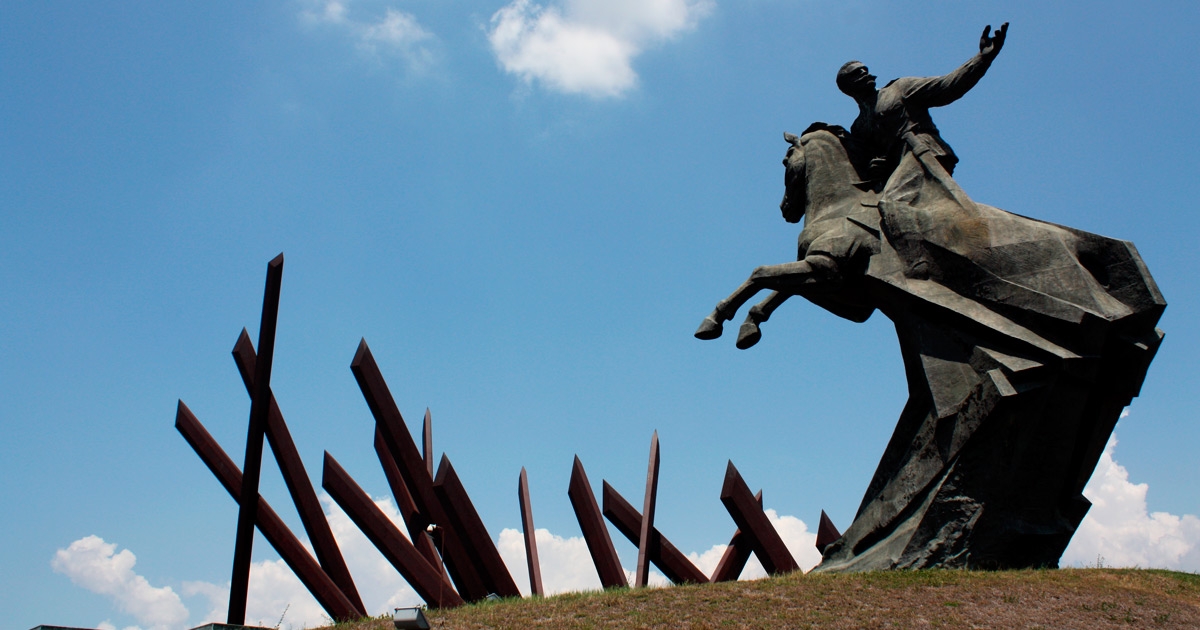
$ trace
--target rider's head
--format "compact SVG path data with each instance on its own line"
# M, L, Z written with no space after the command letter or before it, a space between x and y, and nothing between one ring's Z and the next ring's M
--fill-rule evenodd
M876 87L876 77L870 74L866 66L858 61L850 61L843 65L838 71L836 80L838 88L844 93L856 99L874 94Z

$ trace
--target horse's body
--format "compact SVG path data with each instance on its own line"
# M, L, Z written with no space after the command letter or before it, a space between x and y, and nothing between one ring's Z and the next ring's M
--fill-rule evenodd
M748 348L760 339L759 324L790 296L802 293L835 313L856 321L864 321L874 309L851 296L834 297L834 289L850 276L860 275L865 271L869 257L879 252L877 192L854 185L862 179L852 164L841 139L844 129L818 124L800 137L784 134L791 145L783 161L785 168L785 194L780 207L785 220L794 224L804 218L804 227L799 237L797 262L757 268L748 280L729 297L721 302L696 333L697 338L712 339L720 336L723 321L731 319L739 308L756 293L764 289L774 291L768 298L752 309L742 327L737 344L739 348Z
M1133 313L1128 303L1157 292L1127 267L1141 265L1131 244L1024 217L971 201L938 162L909 152L881 190L863 181L844 146L844 129L816 123L802 137L784 135L791 145L785 157L785 193L780 209L787 222L806 221L799 236L797 262L759 267L732 295L720 302L695 335L705 340L721 336L721 322L729 320L756 293L767 288L774 293L750 311L739 333L738 348L749 348L761 338L759 325L791 295L801 295L835 314L857 322L865 321L876 308L887 307L877 297L879 283L904 291L916 291L950 309L963 306L948 295L934 296L944 289L972 303L973 316L989 320L989 311L1016 321L1023 328L1055 323L1077 324L1093 317L1113 322ZM1113 285L1113 266L1124 272ZM864 276L879 282L863 284Z
M879 187L862 181L845 147L842 129L816 124L799 138L789 135L782 214L791 223L804 218L796 262L760 267L702 323L695 336L704 339L720 337L722 324L756 293L767 288L774 293L750 310L736 344L745 349L760 340L760 324L791 295L801 295L839 316L862 322L877 308L895 322L909 385L909 399L853 522L844 535L825 549L821 571L940 567L1008 568L1054 566L1090 504L1081 494L1123 407L1136 395L1163 335L1154 326L1166 304L1132 244L1028 218L971 201L940 164L915 138L886 183Z

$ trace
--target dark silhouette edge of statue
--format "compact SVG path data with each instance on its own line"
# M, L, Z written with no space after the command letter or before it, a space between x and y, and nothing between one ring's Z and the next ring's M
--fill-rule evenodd
M1081 494L1124 407L1136 396L1164 334L1155 327L1166 303L1133 244L1017 215L971 200L951 177L958 159L929 117L928 109L956 101L979 81L1005 43L1007 22L993 34L985 27L978 55L943 77L897 79L878 91L866 65L851 61L839 71L838 84L860 107L851 130L816 122L798 137L786 133L784 217L789 222L804 221L795 262L760 267L704 320L695 337L714 340L740 307L762 289L772 293L749 311L735 344L744 350L761 340L761 324L790 296L799 295L841 317L862 323L877 309L895 323L910 396L850 527L825 550L817 572L946 567L997 569L1055 566L1091 503Z

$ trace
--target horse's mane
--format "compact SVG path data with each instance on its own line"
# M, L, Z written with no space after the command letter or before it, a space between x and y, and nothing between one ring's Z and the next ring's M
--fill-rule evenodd
M848 133L844 127L837 125L832 125L819 121L811 124L801 135L802 136L817 131L828 131L836 136L841 140L844 140L848 135Z
M803 132L802 137L820 131L827 131L835 137L845 150L851 165L860 179L864 179L861 174L866 172L866 165L862 163L861 153L855 145L854 138L843 126L833 125L818 121L813 123Z

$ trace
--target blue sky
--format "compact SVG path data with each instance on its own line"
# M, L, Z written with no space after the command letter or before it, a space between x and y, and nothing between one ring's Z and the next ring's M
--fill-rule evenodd
M945 74L975 52L982 25L1011 21L1008 43L982 83L933 117L962 160L955 175L971 197L1007 210L1135 242L1170 304L1161 323L1167 337L1089 492L1097 504L1065 560L1200 570L1197 410L1200 292L1194 249L1200 233L1191 192L1198 175L1199 14L1191 2L1096 2L1081 10L1054 3L913 3L728 0L613 1L316 0L256 3L5 3L0 9L0 459L1 605L10 626L190 627L214 619L229 579L237 508L173 428L176 399L183 399L235 459L241 461L249 404L229 352L243 326L256 336L266 262L282 250L286 257L272 385L314 483L327 449L379 500L388 492L372 448L373 421L348 368L360 338L366 338L412 428L432 409L436 451L449 454L488 527L503 547L520 524L515 487L521 466L528 468L536 524L561 552L542 552L562 588L585 587L592 567L579 561L579 531L565 493L573 454L581 457L596 488L606 478L634 502L641 496L650 434L658 429L663 453L656 524L679 548L702 557L735 529L718 498L726 459L732 459L800 549L823 508L842 529L851 519L905 400L905 385L893 329L883 316L853 325L799 299L779 309L751 351L690 336L702 317L758 265L791 260L798 228L781 220L783 131L800 132L815 119L848 126L856 111L832 80L842 62L860 58L880 77ZM315 614L259 537L250 611L271 624L312 625ZM346 525L343 544L372 613L411 596ZM302 531L268 449L261 490L296 532ZM617 540L628 569L637 548ZM336 529L346 518L330 505Z

